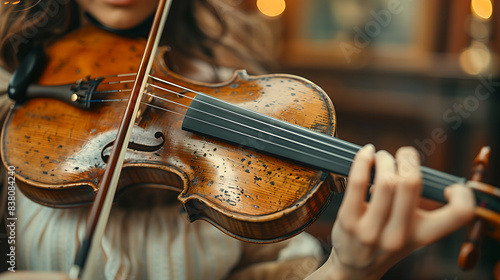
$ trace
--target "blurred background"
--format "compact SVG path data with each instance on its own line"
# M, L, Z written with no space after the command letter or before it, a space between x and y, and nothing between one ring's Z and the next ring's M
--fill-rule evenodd
M489 145L492 149L489 173L485 181L500 187L500 108L498 58L500 47L500 3L492 0L234 0L229 0L236 5L244 5L245 9L256 12L270 22L278 40L278 71L300 75L314 82L328 93L336 108L338 137L361 145L369 143L393 153L401 146L414 146L421 153L423 165L459 176L470 177L472 162L482 146ZM471 272L462 272L457 265L457 258L461 244L466 237L465 230L444 239L439 243L418 251L389 272L385 279L494 279L493 270L495 263L500 261L500 242L487 237L482 242L482 256L477 268ZM326 212L310 230L328 246L330 229L341 199L339 194Z

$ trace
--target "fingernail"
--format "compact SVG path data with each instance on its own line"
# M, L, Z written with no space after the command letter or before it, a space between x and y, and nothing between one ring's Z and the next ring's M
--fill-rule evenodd
M388 151L384 150L380 150L376 152L378 153L376 154L380 154L391 155Z
M361 149L368 151L367 152L373 153L375 152L375 148L373 144L368 144L366 145Z

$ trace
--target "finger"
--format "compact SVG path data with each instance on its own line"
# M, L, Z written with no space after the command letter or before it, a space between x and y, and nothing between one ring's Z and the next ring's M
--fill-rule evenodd
M374 154L375 150L374 145L368 144L358 151L353 161L349 174L349 178L346 191L344 196L339 215L349 219L357 220L363 212L367 189L371 178L371 170L374 163Z
M444 206L434 211L426 212L421 221L416 234L416 241L421 245L426 245L435 242L445 236L470 222L474 216L474 211L476 206L474 196L472 190L462 185L454 185L446 188L445 195L449 202Z
M395 192L392 212L387 225L387 229L391 240L387 240L391 245L397 247L402 246L407 239L408 235L411 230L412 220L418 205L422 183L419 157L417 151L414 149L409 147L405 147L398 150L396 154L397 170L399 179Z
M387 151L378 151L375 157L376 172L374 182L374 189L373 194L367 209L366 214L362 219L362 223L366 226L366 230L372 232L366 234L372 238L376 238L379 234L387 221L391 211L394 189L397 179L395 175L395 160Z

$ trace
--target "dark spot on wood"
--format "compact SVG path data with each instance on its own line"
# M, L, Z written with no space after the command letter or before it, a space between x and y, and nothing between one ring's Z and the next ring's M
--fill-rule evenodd
M47 159L51 158L48 156L43 157L46 159Z
M273 181L270 182L271 185L275 185L275 182Z
M45 171L41 172L46 175L49 173Z
M245 170L246 173L250 173L250 170L248 169Z

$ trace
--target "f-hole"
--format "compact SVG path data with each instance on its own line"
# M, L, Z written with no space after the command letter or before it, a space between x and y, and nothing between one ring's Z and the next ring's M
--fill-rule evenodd
M134 141L130 141L128 145L128 149L136 151L145 152L154 152L160 149L165 143L165 135L159 131L154 134L154 138L140 138L145 143L141 143ZM113 146L115 141L113 141L104 146L101 152L101 157L104 162L107 163Z

